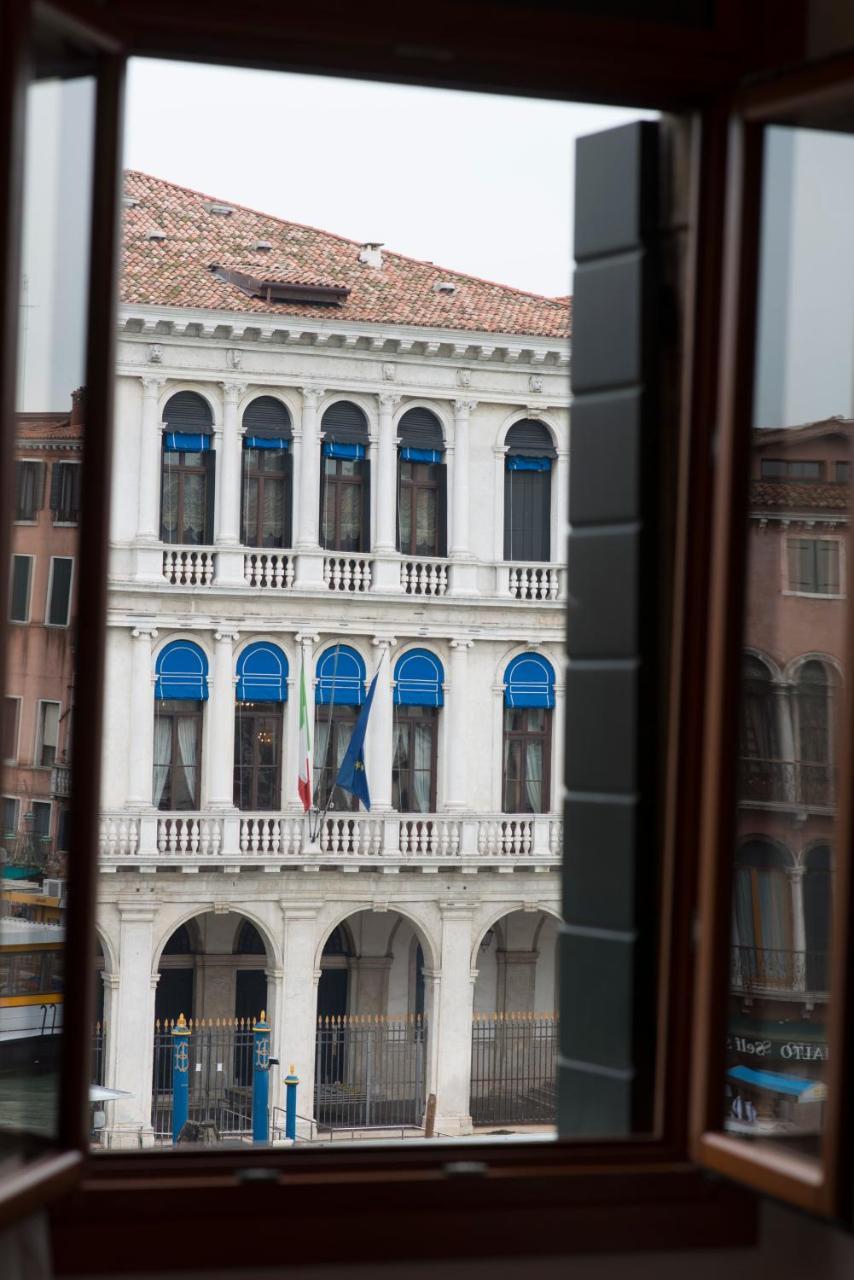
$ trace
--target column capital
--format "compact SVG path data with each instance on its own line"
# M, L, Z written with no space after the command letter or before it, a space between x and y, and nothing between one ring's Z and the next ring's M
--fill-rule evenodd
M105 989L114 990L118 990L120 983L120 977L119 973L109 972L104 971L101 974L102 983Z
M374 636L372 639L372 645L379 648L387 647L389 649L397 643L396 637L378 636Z
M240 636L237 630L226 628L215 630L214 635L215 640L219 642L235 642L239 641Z
M796 866L794 867L786 868L786 874L791 880L795 881L803 879L805 874L805 867L801 866Z
M167 379L163 376L145 374L141 378L144 398L156 398L165 384Z
M141 904L135 901L131 902L119 900L116 904L122 923L135 923L146 924L153 923L159 908L159 904Z
M393 412L402 400L402 395L388 392L380 392L377 397L380 408L389 412Z
M452 638L449 642L451 649L455 649L464 652L474 647L474 639L459 637L461 638Z
M318 633L309 631L300 631L295 634L295 639L298 645L305 645L306 643L315 644L319 642L320 637Z
M454 411L456 418L466 417L477 407L478 401L471 399L455 399L453 403L454 407Z
M228 381L222 381L220 385L222 386L226 405L235 406L247 389L247 383Z
M132 638L137 639L146 638L150 640L156 639L159 633L157 627L150 625L134 626L131 630Z
M325 393L325 388L313 386L307 386L300 389L303 398L304 406L309 407L316 408Z
M509 453L509 446L503 445L495 445L493 448L493 453L496 458L503 458Z
M468 903L444 900L439 902L442 919L452 919L462 921L473 919L473 907Z
M528 417L536 419L540 415L549 411L550 406L541 402L536 404L530 404L526 405L524 410Z

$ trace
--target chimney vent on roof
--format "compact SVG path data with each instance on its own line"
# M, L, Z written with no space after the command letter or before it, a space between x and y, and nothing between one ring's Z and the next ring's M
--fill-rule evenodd
M147 239L151 241L161 241L166 239L166 233L160 228L153 228L147 232Z
M254 247L256 251L263 252L268 252L273 249L272 242L265 240L258 240Z
M383 246L382 242L367 242L360 245L359 262L374 268L382 268L383 264L383 258L381 250Z
M208 213L221 216L229 216L234 212L234 208L228 204L217 202L204 202L203 206Z
M435 282L433 288L435 292L441 293L447 295L451 295L455 293L456 289L456 285L453 281L445 280Z
M138 199L127 194L122 197L122 203L125 208L130 208L137 207L140 203Z

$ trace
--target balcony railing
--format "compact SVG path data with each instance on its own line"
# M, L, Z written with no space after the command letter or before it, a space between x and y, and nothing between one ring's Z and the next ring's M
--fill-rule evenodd
M518 563L499 566L499 575L504 581L499 586L499 594L505 594L516 600L535 601L548 601L557 600L560 596L560 571L558 566L547 564Z
M828 953L824 951L801 951L734 946L731 952L730 986L733 991L747 994L776 992L793 993L826 993L828 989Z
M404 558L401 562L401 585L405 594L420 596L437 596L446 595L448 588L448 561L439 559L418 559Z
M106 871L187 867L212 870L244 865L270 867L342 865L368 869L389 866L483 868L545 870L559 865L562 845L562 821L551 816L468 815L462 816L413 814L373 816L366 813L328 815L313 842L310 838L307 820L302 815L256 814L149 813L145 815L115 812L101 815L99 845L101 868Z
M171 585L182 586L208 586L214 581L216 565L216 553L209 548L195 547L173 547L163 550L162 565L163 578Z
M295 573L295 561L293 556L283 552L259 551L246 553L244 557L244 575L246 583L251 587L268 588L290 588L293 584Z
M326 555L323 562L323 581L329 589L334 591L363 593L370 590L372 581L372 559L366 556Z
M744 757L739 760L739 798L743 802L789 804L807 808L830 808L836 803L836 780L834 768L827 764Z
M51 771L51 793L54 798L68 798L71 794L71 768L67 765L55 765Z

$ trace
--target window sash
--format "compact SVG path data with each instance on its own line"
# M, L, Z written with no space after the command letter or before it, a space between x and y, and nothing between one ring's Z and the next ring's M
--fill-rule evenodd
M208 496L209 464L205 461L214 454L176 452L164 450L162 456L161 542L183 545L204 545L209 541L208 518Z
M2 756L5 761L13 762L17 760L21 704L21 698L5 695L3 705L2 740Z
M838 595L840 590L840 542L835 539L801 538L789 538L788 542L789 590L807 594Z
M502 808L503 813L547 813L549 809L549 782L552 715L551 708L504 708Z
M272 811L281 809L281 758L284 703L271 703L259 704L237 702L235 711L234 784L234 805L242 811ZM263 735L269 735L270 742L263 741Z
M46 625L64 627L68 625L70 616L72 577L73 571L73 557L51 557L51 564Z
M362 462L323 457L324 472L321 537L324 548L335 551L350 552L360 552L363 544L363 491L364 475Z
M394 707L393 727L392 808L401 813L435 813L437 808L436 795L436 774L438 727L438 708L399 704Z
M198 704L158 699L155 710L154 788L155 807L162 811L189 812L198 811L200 806L200 786L202 763L202 713ZM158 724L165 726L158 734Z
M11 621L26 623L29 619L33 557L26 555L15 554L12 558L12 572L10 590L10 609L9 616Z

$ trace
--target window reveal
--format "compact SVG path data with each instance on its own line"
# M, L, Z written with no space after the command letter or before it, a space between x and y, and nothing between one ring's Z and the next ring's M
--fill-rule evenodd
M444 488L444 466L440 464L406 461L401 459L399 466L399 549L404 555L421 556L439 556L445 554L441 541L441 526L444 522L444 514L440 500L440 488Z
M549 806L549 780L551 721L551 711L544 707L505 707L504 714L503 789L502 809L506 813L547 813Z
M234 803L239 810L271 811L281 808L281 781L282 703L268 702L238 702L236 706L235 734Z
M214 452L208 449L177 450L164 447L163 453L161 503L161 538L162 542L189 545L210 544L213 540L213 520Z
M401 813L428 813L436 811L436 773L438 710L434 706L400 705L394 708L394 742L392 784L392 807Z
M154 759L153 804L160 810L190 811L199 809L202 704L196 701L173 699L157 700L154 730Z
M357 458L352 459L324 456L322 508L322 542L325 549L349 552L362 552L368 549L364 511L367 501L367 463Z
M291 458L284 448L243 448L242 521L241 541L247 546L281 548L289 546L291 539Z
M5 761L13 762L17 759L20 709L20 699L8 695L4 697L3 708L2 733L2 756Z

